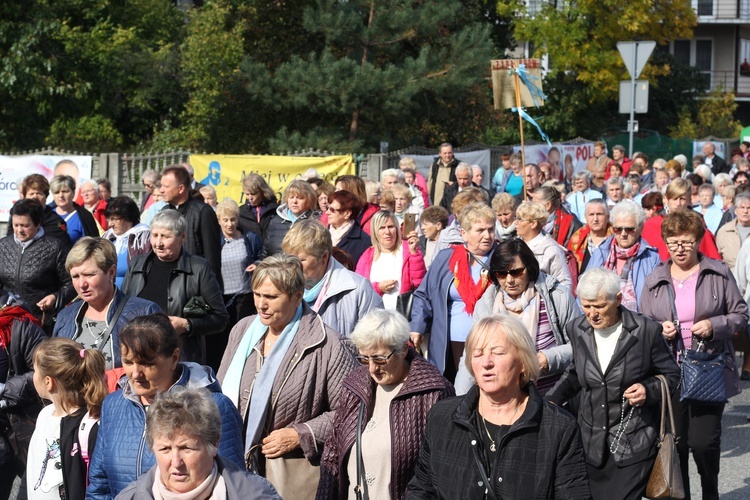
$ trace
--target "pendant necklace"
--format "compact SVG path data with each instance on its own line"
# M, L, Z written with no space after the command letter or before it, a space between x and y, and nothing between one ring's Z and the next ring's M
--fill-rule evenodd
M480 414L482 418L483 425L487 434L487 435L491 442L490 451L494 453L497 449L495 440L492 438L491 434L488 429L485 418ZM507 425L512 425L513 423L521 403L519 400L512 416L509 424Z

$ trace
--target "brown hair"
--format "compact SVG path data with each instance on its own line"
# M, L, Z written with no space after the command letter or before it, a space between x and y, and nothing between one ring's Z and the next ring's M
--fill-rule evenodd
M183 185L189 191L191 187L191 179L190 174L185 166L181 165L171 165L164 168L161 173L161 177L170 174L174 177L177 183Z
M76 408L87 408L94 419L99 417L103 401L108 392L104 378L105 366L105 360L101 351L94 349L83 349L81 345L71 339L60 337L55 337L43 340L36 348L33 357L34 365L40 376L52 378L56 383L63 411L69 413Z
M705 226L702 216L693 210L680 210L669 214L662 220L661 232L663 240L680 235L687 234L694 236L697 242L700 242L705 233Z
M21 194L25 197L27 192L32 189L43 192L47 196L49 196L50 188L49 181L45 177L40 174L31 174L24 178L21 185Z
M364 206L368 201L364 180L360 177L353 175L344 175L337 178L334 184L341 183L343 189L352 193L358 196L363 204Z
M483 203L487 204L488 201L486 193L478 188L474 187L469 187L456 194L451 203L451 210L454 215L456 215L462 211L467 205L474 203Z
M674 170L677 175L677 178L681 176L684 169L684 167L681 162L678 161L673 159L668 161L665 166L664 169L668 171L670 170Z

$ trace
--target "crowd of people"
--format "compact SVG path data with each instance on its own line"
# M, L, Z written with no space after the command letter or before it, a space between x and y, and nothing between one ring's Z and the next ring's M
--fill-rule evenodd
M680 372L688 350L724 355L723 382L727 399L750 377L747 299L750 295L750 197L748 143L725 162L709 142L690 168L682 154L668 161L614 147L609 159L605 143L596 143L592 160L578 173L552 147L545 162L524 164L520 154L508 155L488 183L480 166L459 162L447 143L424 176L412 157L381 173L380 183L345 174L331 183L314 175L290 182L279 197L259 174L243 177L241 200L218 199L212 187L196 184L190 164L142 173L143 200L111 195L109 183L30 175L19 186L20 199L12 206L8 235L0 240L0 469L0 500L8 498L20 478L19 499L446 498L501 498L641 499L658 451L663 376L674 406L677 448L686 495L691 496L688 467L692 452L704 500L718 498L723 402L705 405L681 398Z

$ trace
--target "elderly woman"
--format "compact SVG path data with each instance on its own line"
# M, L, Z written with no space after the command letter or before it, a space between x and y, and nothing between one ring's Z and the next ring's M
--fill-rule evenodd
M669 213L688 209L691 199L692 185L687 179L675 179L668 184L664 195L666 210ZM649 244L658 250L661 260L664 261L669 257L668 249L663 240L661 227L664 215L656 215L646 220L643 227L642 236ZM721 256L716 246L714 237L704 225L704 237L700 238L700 245L699 249L704 256L714 259L721 260Z
M331 194L327 211L328 229L330 233L333 245L348 253L354 262L358 262L365 251L372 246L371 236L364 232L357 221L362 208L361 202L356 195L348 191L340 190Z
M298 257L301 261L305 278L305 288L303 299L311 309L320 315L325 323L343 336L349 337L360 319L374 308L382 308L383 302L367 279L345 268L333 255L333 248L330 234L319 221L299 221L287 234L282 245L284 253Z
M24 178L19 187L19 192L21 199L30 199L35 201L43 208L41 226L48 237L56 238L62 242L64 247L68 249L72 246L70 238L65 228L65 223L52 207L46 204L50 191L49 181L43 176L39 174L31 174ZM10 237L13 233L12 221L10 217L8 221L7 233Z
M421 346L422 336L431 327L428 343L428 359L452 382L455 378L476 305L490 283L488 264L495 246L495 212L484 204L469 204L459 214L461 236L464 244L445 249L438 253L422 283L414 294L411 324L411 337L415 346Z
M574 233L584 225L576 217L563 208L559 191L553 187L549 186L540 186L533 192L533 201L541 204L545 209L549 215L547 220L544 225L543 229L548 234L559 244L566 247Z
M326 442L321 463L321 479L316 497L321 500L355 498L355 488L361 489L364 499L404 499L407 485L413 475L429 411L437 401L454 395L453 388L441 375L435 367L416 354L409 346L409 325L404 317L393 311L375 309L361 320L352 334L352 339L360 354L355 358L363 365L349 374L343 382L340 401L333 422L333 428ZM362 472L358 475L358 461ZM361 449L355 444L361 442Z
M378 294L382 296L385 309L396 309L398 295L413 291L420 285L426 273L426 269L422 255L419 249L419 240L415 230L406 236L408 240L402 240L400 226L395 216L387 211L380 211L372 218L372 234L371 238L373 246L367 249L357 263L356 272L370 281Z
M670 254L670 259L659 265L647 279L640 307L644 314L662 323L664 335L681 363L686 349L697 349L702 342L706 352L725 353L724 377L726 396L731 397L741 392L731 337L736 332L745 333L748 319L748 308L739 291L731 271L723 262L707 258L699 251L700 241L706 232L700 215L689 210L670 213L662 223L662 235ZM679 401L679 397L674 397L677 444L685 486L686 498L690 497L688 466L688 448L692 450L699 474L704 498L718 498L718 481L720 454L721 423L724 404L700 406Z
M478 382L465 396L447 399L436 404L429 413L422 447L412 479L407 490L408 497L421 499L490 498L548 498L587 499L591 497L579 427L570 414L544 401L534 385L540 371L533 340L519 320L510 316L490 316L483 319L473 326L467 341L467 367Z
M103 230L109 229L108 228L105 212L108 203L101 199L96 181L89 179L82 182L80 188L80 193L85 207L93 216L96 221Z
M74 243L84 236L98 237L100 233L96 222L90 212L73 201L75 196L76 182L71 176L59 175L53 178L50 183L50 192L52 193L54 202L51 206L55 211L65 222L65 226L72 243Z
M665 375L672 391L679 381L679 370L662 335L659 324L622 306L622 295L618 276L610 270L595 267L582 275L577 290L584 314L566 326L573 350L573 359L557 384L546 396L559 406L581 393L578 421L580 425L593 499L640 499L644 494L657 450L660 416L661 387L656 375Z
M73 246L66 259L65 268L70 275L79 299L73 302L59 313L53 331L53 336L73 339L87 349L97 349L104 354L107 370L122 367L120 350L119 333L131 320L137 317L162 312L155 303L136 297L127 296L116 287L114 280L117 267L117 257L113 244L106 239L98 238L84 237Z
M621 277L622 306L632 311L640 311L639 306L643 293L646 280L656 266L661 263L657 250L648 244L641 236L646 216L644 210L634 202L627 200L619 203L613 207L610 218L614 235L609 237L597 248L593 252L587 269L603 267L616 273Z
M121 287L133 258L139 255L147 254L151 251L150 232L149 226L140 222L140 214L134 201L129 196L119 196L110 200L105 210L105 214L110 228L101 236L114 243L117 254L116 286Z
M159 192L158 188L156 184L159 179L159 175L154 169L146 169L141 176L141 183L145 190L145 191L141 199L140 212L142 213L151 207L156 200L154 194Z
M534 254L521 239L513 239L499 244L490 260L490 277L492 282L475 309L474 316L475 321L493 314L508 315L520 319L534 342L540 367L540 377L536 384L537 389L542 396L556 383L572 358L572 350L564 327L581 314L570 291L561 285L556 279L541 272ZM457 394L465 394L475 382L468 374L465 363L461 363L456 381ZM464 351L464 359L469 351Z
M540 203L526 201L520 204L516 212L516 228L518 236L529 246L539 262L540 268L543 272L556 278L561 284L569 289L572 289L572 278L570 268L567 264L566 250L551 237L543 232L543 227L548 218L548 214Z
M244 233L249 231L254 233L262 239L268 224L275 214L278 206L275 193L261 176L257 174L248 174L242 178L242 187L245 198L245 201L240 208L238 228Z
M313 498L319 479L318 460L331 428L333 413L338 404L342 381L354 367L354 359L339 335L324 324L322 319L303 300L305 281L302 262L296 257L280 254L263 260L253 273L252 286L258 315L242 319L233 329L218 374L224 392L236 405L245 419L244 428L245 455L249 467L267 477L284 499Z
M699 205L695 206L694 210L702 215L707 228L711 233L715 235L718 229L723 216L723 200L718 206L715 202L716 190L712 184L703 184L698 188Z
M424 209L425 208L416 206L411 202L414 198L409 189L405 184L396 184L390 189L394 196L395 207L394 214L398 220L399 224L403 224L405 214L415 214L417 222L415 227L419 228L419 216Z
M185 218L175 210L167 209L156 214L151 225L151 252L137 256L132 262L122 286L122 291L128 295L140 297L154 302L167 313L177 333L184 337L182 354L186 360L205 363L205 336L221 332L226 326L229 316L223 301L221 287L208 262L203 258L187 253L183 248L186 229ZM189 304L196 305L186 309Z
M180 339L167 316L160 313L134 318L121 331L119 337L123 368L126 376L119 380L120 390L111 393L104 399L96 448L90 462L88 499L104 499L114 497L140 476L148 471L157 462L153 452L146 444L146 416L152 407L158 394L171 391L180 386L207 389L218 407L220 415L221 427L218 451L220 456L240 467L244 466L242 448L242 422L240 414L230 400L221 393L221 389L210 368L194 363L180 361Z
M320 214L317 210L317 195L311 184L301 180L295 180L290 183L284 191L283 202L276 210L274 217L270 220L263 236L263 257L273 255L281 251L281 244L286 234L296 221L311 218L318 218Z
M339 176L336 180L335 187L337 191L342 190L355 194L360 200L362 204L362 209L357 221L360 226L368 235L372 235L371 226L371 218L380 210L379 205L370 202L366 189L365 182L361 177L354 175ZM378 184L378 191L380 190Z
M10 210L13 235L0 239L0 287L17 295L28 304L33 315L41 322L48 334L52 331L54 315L76 295L69 276L65 269L65 259L69 249L60 240L48 236L42 227L42 207L36 200L25 199L17 201Z
M118 500L133 500L181 497L200 499L207 498L219 500L262 499L280 499L272 485L261 477L251 472L247 472L217 453L221 435L221 413L208 390L178 387L170 392L160 394L150 407L146 419L147 443L155 455L156 464L117 496Z
M508 193L497 193L492 200L491 207L495 212L497 219L495 226L496 240L501 241L516 237L516 229L515 222L518 203L517 199Z

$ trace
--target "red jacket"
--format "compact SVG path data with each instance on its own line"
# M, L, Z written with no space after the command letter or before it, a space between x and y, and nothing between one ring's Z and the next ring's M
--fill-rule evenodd
M416 254L412 254L409 249L408 244L405 240L403 243L403 259L401 285L399 293L403 294L418 288L422 281L426 273L426 268L423 257L418 249ZM372 282L370 278L371 271L374 258L375 247L369 247L362 255L356 267L356 273L371 281L374 288L379 295L384 295L377 282Z
M661 227L664 216L655 216L645 221L642 233L642 237L652 246L658 250L660 257L663 262L669 258L669 254L666 245L661 236ZM716 245L715 238L711 232L706 229L700 244L699 250L704 256L721 261L722 259Z

